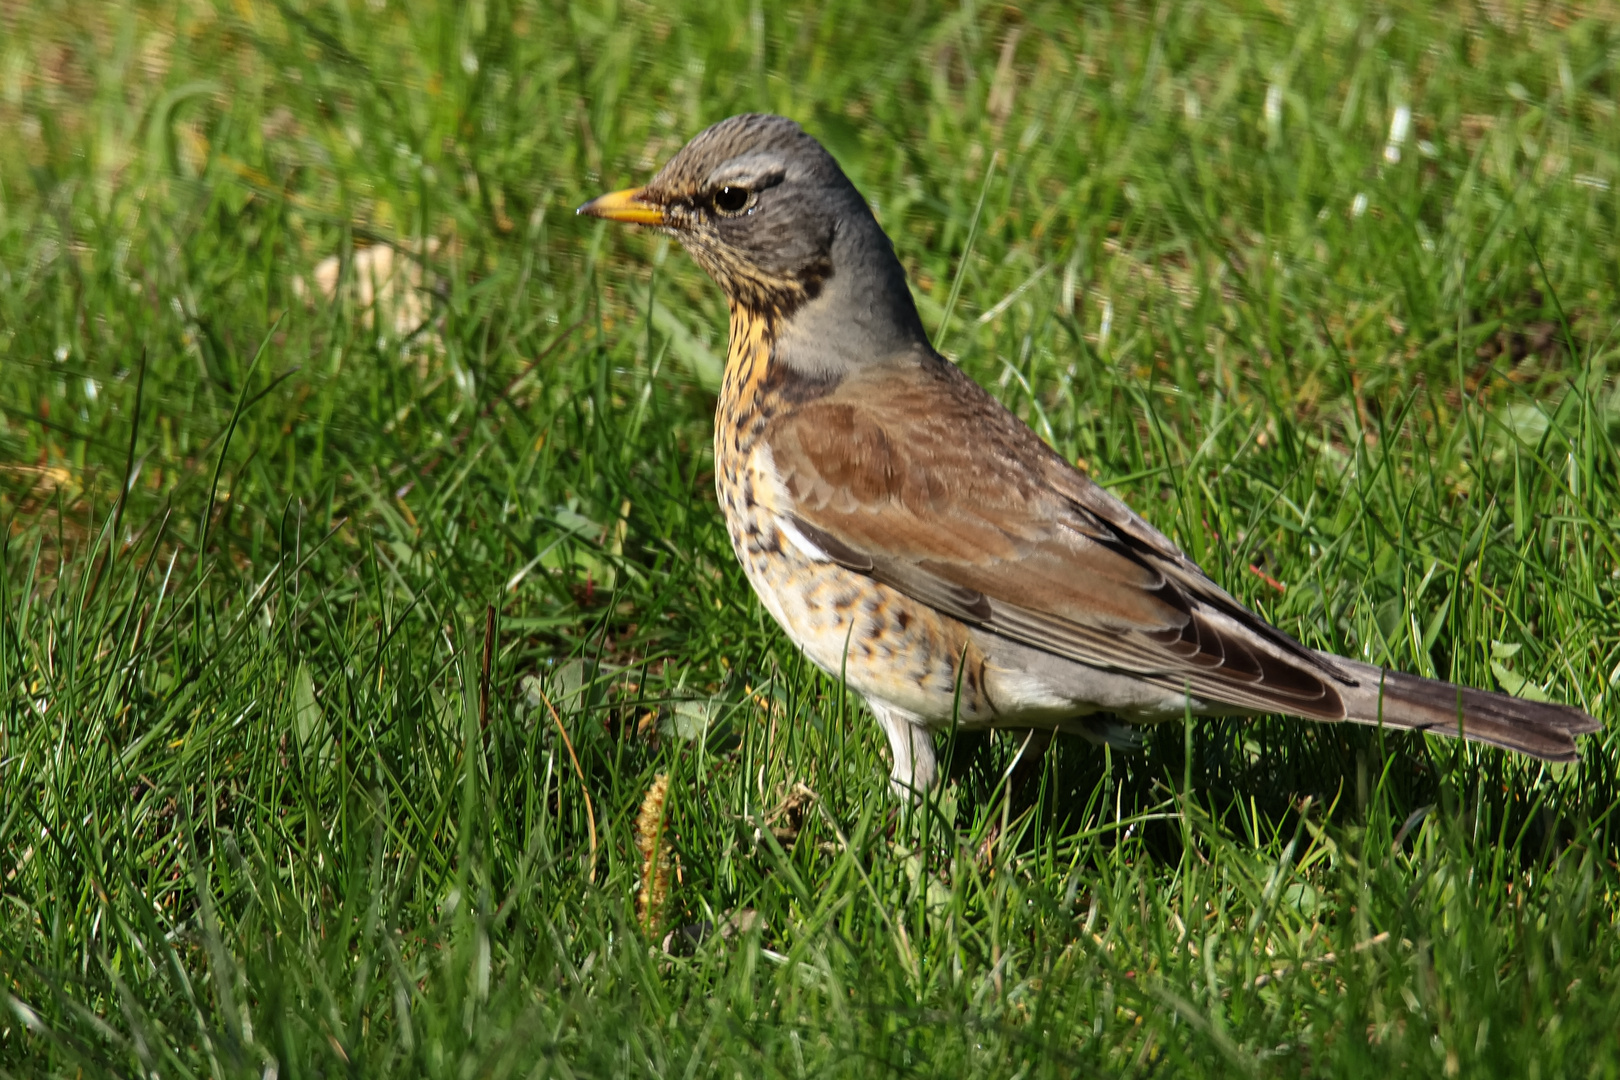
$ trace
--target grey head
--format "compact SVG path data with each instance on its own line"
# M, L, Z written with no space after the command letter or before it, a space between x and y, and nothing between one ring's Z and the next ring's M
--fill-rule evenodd
M736 316L766 320L779 358L808 373L834 374L917 347L927 350L927 339L893 248L858 191L823 146L790 119L766 114L745 114L728 118L699 133L643 187L605 195L579 208L582 214L660 227L675 236L726 293Z

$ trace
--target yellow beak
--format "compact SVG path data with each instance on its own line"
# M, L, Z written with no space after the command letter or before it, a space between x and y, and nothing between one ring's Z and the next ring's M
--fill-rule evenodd
M637 187L602 195L580 206L575 213L615 221L645 225L658 226L666 224L664 210L641 199L645 189Z

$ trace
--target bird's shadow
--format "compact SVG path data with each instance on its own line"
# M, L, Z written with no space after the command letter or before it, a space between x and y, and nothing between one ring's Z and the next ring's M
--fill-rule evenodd
M1263 834L1293 822L1306 802L1338 825L1363 825L1374 811L1398 822L1420 807L1448 804L1476 815L1482 806L1512 834L1524 834L1520 850L1526 859L1573 838L1577 824L1525 795L1524 785L1501 773L1512 766L1511 755L1489 753L1468 764L1426 745L1422 737L1351 726L1302 725L1284 718L1194 720L1190 740L1182 723L1167 723L1147 732L1140 752L1107 751L1075 736L1057 735L1042 749L1039 735L1026 748L1023 732L960 732L940 742L942 774L956 789L963 820L1006 809L1010 821L1030 814L1033 827L1022 835L1066 836L1116 821L1144 818L1138 828L1103 831L1108 843L1139 842L1152 857L1169 863L1181 859L1185 833L1173 816L1154 815L1188 787L1212 825L1233 836L1249 835L1257 821Z

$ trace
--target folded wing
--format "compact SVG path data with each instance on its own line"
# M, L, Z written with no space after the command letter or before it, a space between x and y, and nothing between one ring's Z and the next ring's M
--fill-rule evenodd
M1391 678L1383 689L1400 691L1386 701L1368 682L1370 667L1310 650L1250 612L1212 581L1167 538L1055 454L1033 432L950 363L923 355L898 366L872 368L769 422L765 435L794 527L831 559L955 617L1045 652L1240 709L1441 730L1438 692L1418 692L1415 676ZM1491 698L1485 730L1466 734L1544 757L1573 756L1572 734L1596 728L1589 716L1564 706L1523 725L1549 728L1544 738L1511 733L1515 700L1468 690L1463 707ZM1411 716L1397 698L1425 702Z
M1066 463L981 389L945 361L922 359L918 369L868 372L772 421L765 435L797 529L835 560L967 622L1083 664L1130 673L1177 691L1187 686L1199 697L1257 711L1286 711L1329 721L1346 716L1339 689L1355 682L1334 663L1269 626L1214 584L1163 535Z

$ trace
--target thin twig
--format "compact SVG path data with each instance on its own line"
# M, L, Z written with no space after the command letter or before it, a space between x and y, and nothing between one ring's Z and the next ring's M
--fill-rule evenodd
M489 702L490 678L495 631L496 608L492 605L486 605L486 632L482 658L480 681L479 722L481 732L487 732Z
M518 375L511 379L504 388L497 392L500 399L504 400L516 410L516 406L511 400L511 395L516 392L518 385L586 323L587 319L581 318L560 332L556 338L531 360ZM487 415L493 403L492 399L486 402L479 413L481 417Z
M957 302L977 235L986 197L997 167L1001 153L999 149L992 153L981 188L952 286L936 338L940 348L944 348L952 315Z
M565 727L557 711L542 687L536 686L543 702L549 711L557 727L579 779L586 807L590 849L590 863L588 871L588 880L593 883L598 844L594 810L581 765Z

